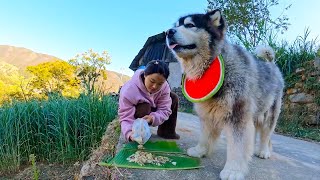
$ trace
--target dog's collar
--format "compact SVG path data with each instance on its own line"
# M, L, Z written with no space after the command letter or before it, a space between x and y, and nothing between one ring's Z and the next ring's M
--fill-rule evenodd
M185 74L183 74L182 81L182 91L185 97L190 101L195 103L200 102L206 101L217 93L223 84L225 71L224 62L222 55L220 53L220 55L214 58L209 67L202 75L201 77L195 80L191 80L187 78Z

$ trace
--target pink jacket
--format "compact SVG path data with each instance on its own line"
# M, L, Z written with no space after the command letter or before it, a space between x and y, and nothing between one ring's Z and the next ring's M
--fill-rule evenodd
M170 88L168 83L166 82L162 85L161 89L155 93L151 94L146 90L145 86L141 77L143 70L137 70L133 76L128 82L124 84L120 91L119 104L118 114L121 125L121 130L126 140L128 141L132 126L135 119L134 117L135 111L135 105L146 102L150 104L152 108L153 107L157 108L157 112L151 112L150 115L153 116L153 121L152 126L156 126L161 125L164 121L168 119L172 112L171 107L172 101L170 97Z

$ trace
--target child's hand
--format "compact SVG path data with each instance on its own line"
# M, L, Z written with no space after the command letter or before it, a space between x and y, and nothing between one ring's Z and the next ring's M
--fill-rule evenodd
M145 119L148 123L149 125L153 123L153 116L149 115L146 115L142 118Z
M133 136L133 132L132 130L129 134L129 139L130 141L134 141Z
M150 139L151 135L150 127L149 126L147 120L142 118L139 118L135 120L132 126L132 130L130 135L129 135L131 140L134 141L135 141L140 144L144 144Z
M134 133L132 130L129 136L129 140L138 142L140 144L142 142L142 138L140 137L139 137L135 139L134 137Z

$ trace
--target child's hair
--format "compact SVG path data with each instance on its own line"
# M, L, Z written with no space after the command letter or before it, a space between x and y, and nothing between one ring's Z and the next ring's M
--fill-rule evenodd
M167 79L169 75L169 70L168 66L164 61L160 60L153 60L151 61L147 64L145 69L144 71L144 75L146 76L151 74L158 73L162 75Z

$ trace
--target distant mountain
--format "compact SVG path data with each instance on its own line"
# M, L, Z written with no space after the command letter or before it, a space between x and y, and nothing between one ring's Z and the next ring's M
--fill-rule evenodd
M28 66L33 66L41 63L53 61L58 60L62 60L57 57L45 54L38 53L28 49L21 47L17 47L5 45L0 45L0 73L4 76L10 76L10 73L17 73L18 69L23 70ZM119 73L111 71L107 71L107 80L105 80L98 82L100 88L105 92L118 92L119 87L123 85L127 81L131 78L127 75L123 75ZM0 79L1 81L1 76Z
M111 71L107 71L107 79L101 81L101 78L98 82L98 87L104 92L118 92L120 87L121 86L131 78L132 77L130 77L126 75L122 75L119 73Z
M2 61L15 66L19 68L23 69L28 66L36 65L43 62L47 62L57 60L59 60L59 58L45 54L37 53L25 48L4 45L0 45L0 61Z

